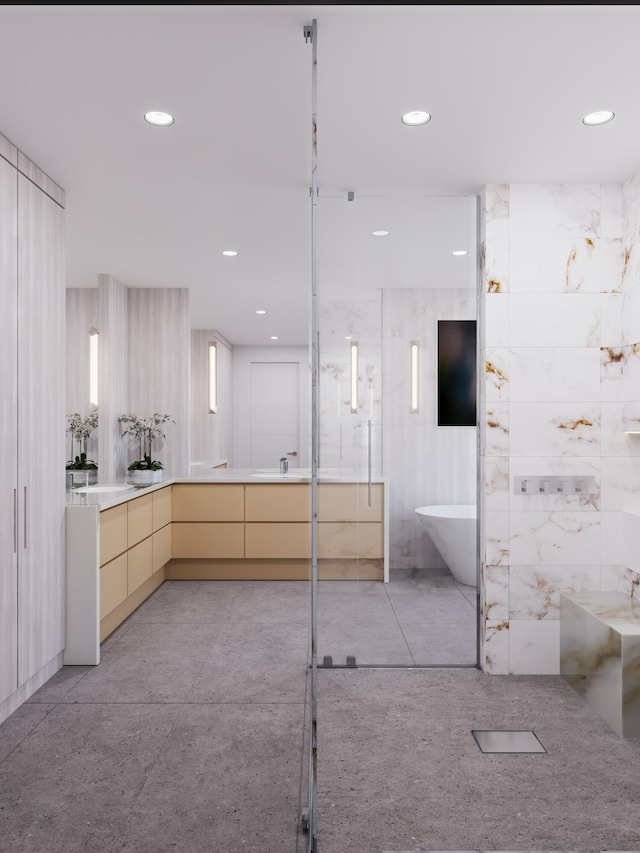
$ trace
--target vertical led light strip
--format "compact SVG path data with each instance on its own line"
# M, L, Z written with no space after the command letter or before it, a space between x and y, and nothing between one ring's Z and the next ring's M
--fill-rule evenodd
M217 342L213 341L208 343L209 369L208 385L209 391L209 413L217 413Z
M98 350L99 332L95 327L91 327L89 334L90 339L89 344L90 351L89 354L89 401L91 406L98 407Z
M411 360L411 413L417 413L419 410L419 397L418 393L419 379L419 346L417 341L412 341L410 346Z
M357 342L351 341L350 344L350 413L357 413L358 409L358 346Z

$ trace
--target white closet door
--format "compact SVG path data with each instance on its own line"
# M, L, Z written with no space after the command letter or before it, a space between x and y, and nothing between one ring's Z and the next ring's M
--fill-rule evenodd
M17 684L17 544L16 513L17 491L17 288L17 170L5 160L0 158L0 386L2 393L2 404L0 408L0 580L0 703L16 690Z
M62 650L64 645L65 464L64 351L65 314L64 209L20 173L18 177L18 484L19 530L18 569L18 682L23 684Z

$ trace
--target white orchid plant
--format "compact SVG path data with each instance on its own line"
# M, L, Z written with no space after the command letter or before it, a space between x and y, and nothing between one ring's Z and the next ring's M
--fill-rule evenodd
M96 407L85 418L79 413L67 414L67 433L71 435L70 458L66 464L66 470L97 470L98 466L93 460L87 458L87 451L88 441L92 433L98 426L98 411ZM78 451L76 454L76 443Z
M154 441L165 440L166 436L163 426L166 422L176 423L169 414L155 413L149 417L142 418L134 414L122 414L118 420L123 425L122 436L133 436L139 441L139 458L128 466L129 471L141 470L146 471L155 471L163 469L163 464L159 461L153 459L152 448Z

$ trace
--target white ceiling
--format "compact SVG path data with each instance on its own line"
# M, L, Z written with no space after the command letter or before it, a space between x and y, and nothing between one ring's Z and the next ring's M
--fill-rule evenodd
M278 345L307 343L310 293L312 48L303 37L303 27L317 20L318 138L318 221L331 224L332 242L318 229L319 263L337 274L339 238L356 232L334 226L349 204L352 220L364 212L368 228L373 210L384 216L382 198L395 197L392 239L400 233L400 210L412 208L407 196L462 196L460 233L472 241L467 204L488 183L620 183L640 169L640 112L637 89L640 72L640 5L370 5L0 6L0 14L0 131L66 190L68 286L96 287L98 273L110 273L129 286L189 287L193 328L216 328L234 344L268 344L271 333L279 335ZM420 232L422 264L461 238L450 232L451 218L437 209ZM419 129L402 126L399 115L418 107L430 111L433 121ZM152 128L141 117L149 109L169 111L177 119L171 128ZM581 116L601 108L615 111L616 120L602 127L586 128ZM225 248L238 249L238 258L222 257ZM444 265L433 278L445 281ZM355 191L355 202L346 202L347 191Z

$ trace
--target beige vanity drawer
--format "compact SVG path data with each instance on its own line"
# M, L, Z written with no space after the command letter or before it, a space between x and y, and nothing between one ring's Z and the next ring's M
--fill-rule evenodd
M128 502L128 546L129 548L151 535L152 531L152 515L153 495L149 494L132 500Z
M211 523L178 523L174 522L171 527L171 553L174 558L216 559L221 558L231 559L244 557L244 524L231 522Z
M128 522L127 503L100 512L100 565L104 565L127 550L128 544Z
M245 555L247 559L279 559L307 558L311 557L310 523L255 523L245 523Z
M156 532L170 523L172 518L172 487L169 486L152 493L152 531Z
M216 521L227 522L242 522L244 518L244 484L174 484L172 488L172 520L180 522Z
M152 567L154 573L171 560L172 538L171 532L173 525L169 524L152 534Z
M245 522L252 522L309 522L311 517L310 488L308 484L251 484L245 486Z
M323 522L346 521L382 521L383 515L383 484L371 484L371 507L368 506L368 496L369 488L367 483L320 483L318 487L318 520Z
M127 598L128 590L127 569L128 563L127 552L100 567L100 620L107 615Z
M130 595L147 580L150 578L153 572L152 563L152 538L150 537L135 545L128 550L128 594Z
M318 558L383 558L383 538L382 525L377 523L331 522L323 522L318 525Z

